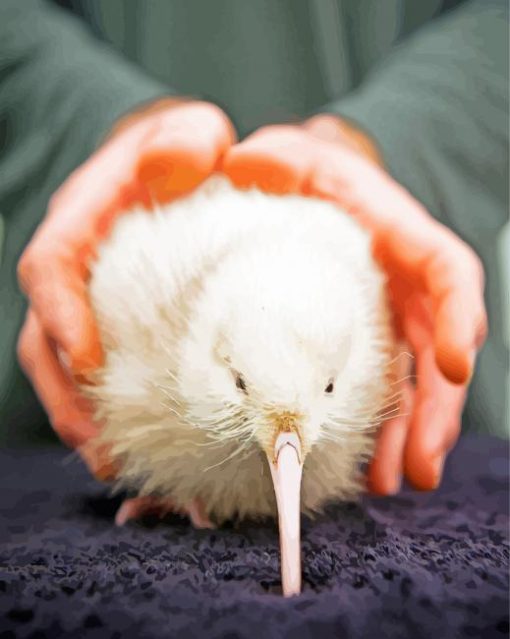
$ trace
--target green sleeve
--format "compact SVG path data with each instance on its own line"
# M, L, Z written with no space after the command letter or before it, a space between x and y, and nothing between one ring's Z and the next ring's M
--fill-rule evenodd
M23 249L44 214L50 196L66 178L96 147L118 117L143 103L173 92L153 79L92 36L81 22L65 11L40 0L0 0L0 216L3 220L3 242L0 269L0 442L12 444L34 442L52 436L42 411L17 365L15 346L25 310L25 302L16 284L16 264Z
M469 2L433 21L397 46L390 56L379 65L355 92L320 109L345 117L366 131L378 144L389 172L428 208L430 213L453 230L473 247L484 263L486 274L486 302L489 314L490 336L479 359L471 388L464 420L465 428L509 436L509 427L504 418L506 411L505 396L508 391L508 353L504 338L504 312L502 307L501 266L496 248L502 227L508 218L508 106L508 8L506 0L478 0Z
M359 89L336 102L327 105L320 110L332 112L351 120L369 133L378 144L388 168L395 178L429 208L430 212L444 221L461 227L466 226L460 218L473 213L472 224L474 235L478 228L497 230L504 224L506 213L502 204L507 192L508 161L508 9L506 1L478 0L469 2L431 23L395 48L391 55L375 68ZM500 206L490 206L482 214L479 207L483 202L497 200ZM462 200L468 202L475 191L477 203L465 208L459 205Z

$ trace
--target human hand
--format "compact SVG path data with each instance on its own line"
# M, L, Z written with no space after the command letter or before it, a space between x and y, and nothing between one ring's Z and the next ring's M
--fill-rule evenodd
M234 130L227 116L217 107L209 103L168 98L121 119L99 150L74 172L52 197L46 215L21 257L18 267L20 285L28 297L29 307L18 343L19 360L47 413L52 426L63 441L80 452L95 475L104 479L113 472L107 454L94 446L93 439L98 432L98 425L93 423L90 404L78 392L77 381L86 381L88 375L101 365L103 356L97 327L87 296L88 266L99 243L108 233L117 215L138 203L149 206L155 202L167 202L193 189L214 171L220 159L235 138Z
M400 413L384 422L379 432L375 454L369 470L368 483L374 493L390 494L398 491L403 473L417 489L430 490L439 486L445 457L459 435L461 415L477 352L486 337L487 321L483 298L484 277L481 262L473 251L452 232L438 222L381 167L382 159L376 147L367 136L332 116L318 116L303 125L265 127L228 151L223 162L223 171L241 188L256 185L264 190L279 193L295 192L334 200L369 230L372 236L374 255L387 274L389 294L394 314L397 336L409 344L415 356L416 386L407 378L400 381Z

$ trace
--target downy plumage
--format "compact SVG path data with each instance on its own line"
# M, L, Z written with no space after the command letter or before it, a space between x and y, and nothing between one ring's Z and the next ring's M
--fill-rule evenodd
M91 270L90 293L107 359L89 389L97 405L96 417L103 422L102 437L121 464L118 483L143 495L170 496L179 507L199 497L208 516L219 523L234 517L275 515L276 505L269 464L278 432L296 432L304 461L301 497L302 512L315 513L328 501L355 497L361 489L359 464L373 453L373 432L382 415L393 408L392 372L396 354L383 276L371 257L369 235L348 215L330 202L295 195L281 196L234 189L227 180L216 175L189 196L152 211L135 210L120 217Z

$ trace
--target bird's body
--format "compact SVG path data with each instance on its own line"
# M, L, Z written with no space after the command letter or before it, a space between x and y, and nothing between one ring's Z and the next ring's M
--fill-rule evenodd
M273 196L254 191L236 191L226 180L214 177L191 195L156 211L135 210L120 218L92 268L89 293L97 317L106 358L91 390L103 428L101 436L120 463L119 482L143 495L171 496L178 506L199 498L210 517L220 523L233 517L276 515L276 503L268 461L278 433L297 432L304 460L300 509L308 514L319 510L327 501L353 497L360 491L360 462L370 457L373 445L372 429L391 397L391 370L395 352L383 276L371 258L369 236L346 214L325 201L295 196Z

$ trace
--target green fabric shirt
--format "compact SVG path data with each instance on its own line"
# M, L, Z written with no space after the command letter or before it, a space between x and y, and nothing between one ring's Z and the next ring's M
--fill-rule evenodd
M232 117L241 137L264 124L296 120L322 110L348 117L369 132L379 144L391 173L437 217L469 242L483 259L488 276L487 297L491 327L490 337L478 363L466 411L465 428L507 434L504 415L508 357L504 342L499 273L495 245L508 211L508 10L506 1L378 0L156 0L60 0L59 5L39 0L1 0L0 5L0 208L4 221L4 243L0 275L0 441L13 443L48 439L51 431L16 363L15 344L26 305L16 285L16 262L43 214L51 193L92 152L117 117L144 102L169 93L196 95L216 102Z

